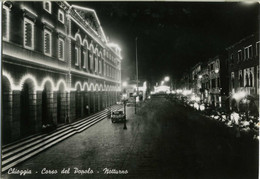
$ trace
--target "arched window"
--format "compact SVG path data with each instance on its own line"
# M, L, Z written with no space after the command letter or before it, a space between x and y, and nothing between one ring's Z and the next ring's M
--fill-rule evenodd
M249 83L250 87L253 87L253 77L252 72L250 72L249 79Z
M79 66L80 68L81 59L81 55L80 57L81 53L81 47L80 40L77 36L75 46L75 57L74 55L75 59L75 66Z
M239 83L240 87L243 87L243 78L241 73L239 77L239 81L240 85Z
M43 6L44 10L45 10L49 13L51 14L52 13L51 2L47 1L45 2L43 2Z
M247 72L246 75L246 83L245 87L248 87L249 85L249 77Z

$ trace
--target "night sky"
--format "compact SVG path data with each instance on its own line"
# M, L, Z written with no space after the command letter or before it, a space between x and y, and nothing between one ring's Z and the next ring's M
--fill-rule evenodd
M235 2L231 3L225 3L209 2L205 3L193 2L134 2L70 2L68 3L95 9L106 36L109 36L110 41L119 44L122 50L123 61L122 62L122 81L131 78L135 78L135 37L138 37L139 78L145 79L149 81L153 84L157 81L161 81L164 76L168 75L174 80L180 78L183 73L188 70L199 61L205 61L217 55L227 47L258 30L259 20L259 3L248 4Z

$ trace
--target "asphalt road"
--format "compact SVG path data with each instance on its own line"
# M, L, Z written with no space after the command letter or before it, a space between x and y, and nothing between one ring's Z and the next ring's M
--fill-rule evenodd
M213 120L206 119L202 117L197 113L165 99L156 99L143 103L136 116L133 107L127 107L127 130L123 130L123 123L117 123L113 124L110 119L106 119L81 133L74 136L60 143L38 155L18 165L15 170L23 170L27 169L31 170L32 174L25 175L26 178L176 178L221 179L258 178L258 142L252 140L245 135L237 139L232 130ZM22 176L14 174L4 174L2 178L22 178ZM69 169L69 174L61 174L62 169ZM40 174L52 170L54 174Z

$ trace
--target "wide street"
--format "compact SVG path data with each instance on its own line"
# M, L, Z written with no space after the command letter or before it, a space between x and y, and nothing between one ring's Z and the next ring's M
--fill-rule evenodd
M169 100L162 98L143 102L139 108L138 112L135 116L133 107L127 107L127 130L123 130L123 123L112 123L110 119L106 119L86 130L69 138L62 142L15 167L18 171L28 169L32 171L32 174L25 175L25 178L41 178L45 177L54 178L141 178L206 178L218 179L232 178L236 179L241 178L258 178L258 142L250 139L243 135L237 139L230 129L215 121L201 117L197 112L185 108L179 104ZM23 178L22 176L7 173L2 176L4 178ZM69 174L60 174L63 168L69 169ZM48 172L45 170L51 171L58 174L40 174ZM121 174L115 174L120 170Z

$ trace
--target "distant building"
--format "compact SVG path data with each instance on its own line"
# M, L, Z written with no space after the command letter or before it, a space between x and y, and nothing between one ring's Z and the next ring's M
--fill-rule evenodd
M243 39L231 46L227 48L228 53L229 73L229 82L230 98L231 108L238 110L242 110L243 104L243 98L248 96L251 100L250 101L249 108L253 109L255 105L259 111L259 50L260 52L259 44L260 42L259 37L259 33L256 33L247 37ZM246 94L244 95L234 95L236 94Z
M208 82L207 84L209 96L208 94L208 102L212 105L217 107L221 107L226 104L225 101L226 101L228 96L229 96L228 81L228 69L227 58L225 54L221 55L219 55L213 58L209 59L208 64Z
M183 74L181 79L180 80L179 85L178 83L178 88L181 89L183 89L190 90L192 86L191 83L191 74L188 72L187 72Z
M131 82L130 80L124 90L125 90L125 93L126 91L128 97L131 98L132 98L137 95L137 88L136 81L134 80L131 80ZM138 87L139 99L137 99L141 101L146 99L147 98L147 94L148 86L147 81L140 81Z
M35 2L3 1L2 16L3 47L2 56L2 111L3 143L7 143L33 134L41 132L43 127L49 125L58 125L72 122L104 109L106 107L116 103L119 98L121 79L121 49L115 44L108 42L95 10L78 6L70 5L66 2L53 2L49 1L39 2Z
M200 93L201 100L205 103L209 103L209 73L208 66L207 62L203 62L202 64L201 62L201 69L197 74L197 85L198 83L200 87L198 93L199 95Z

